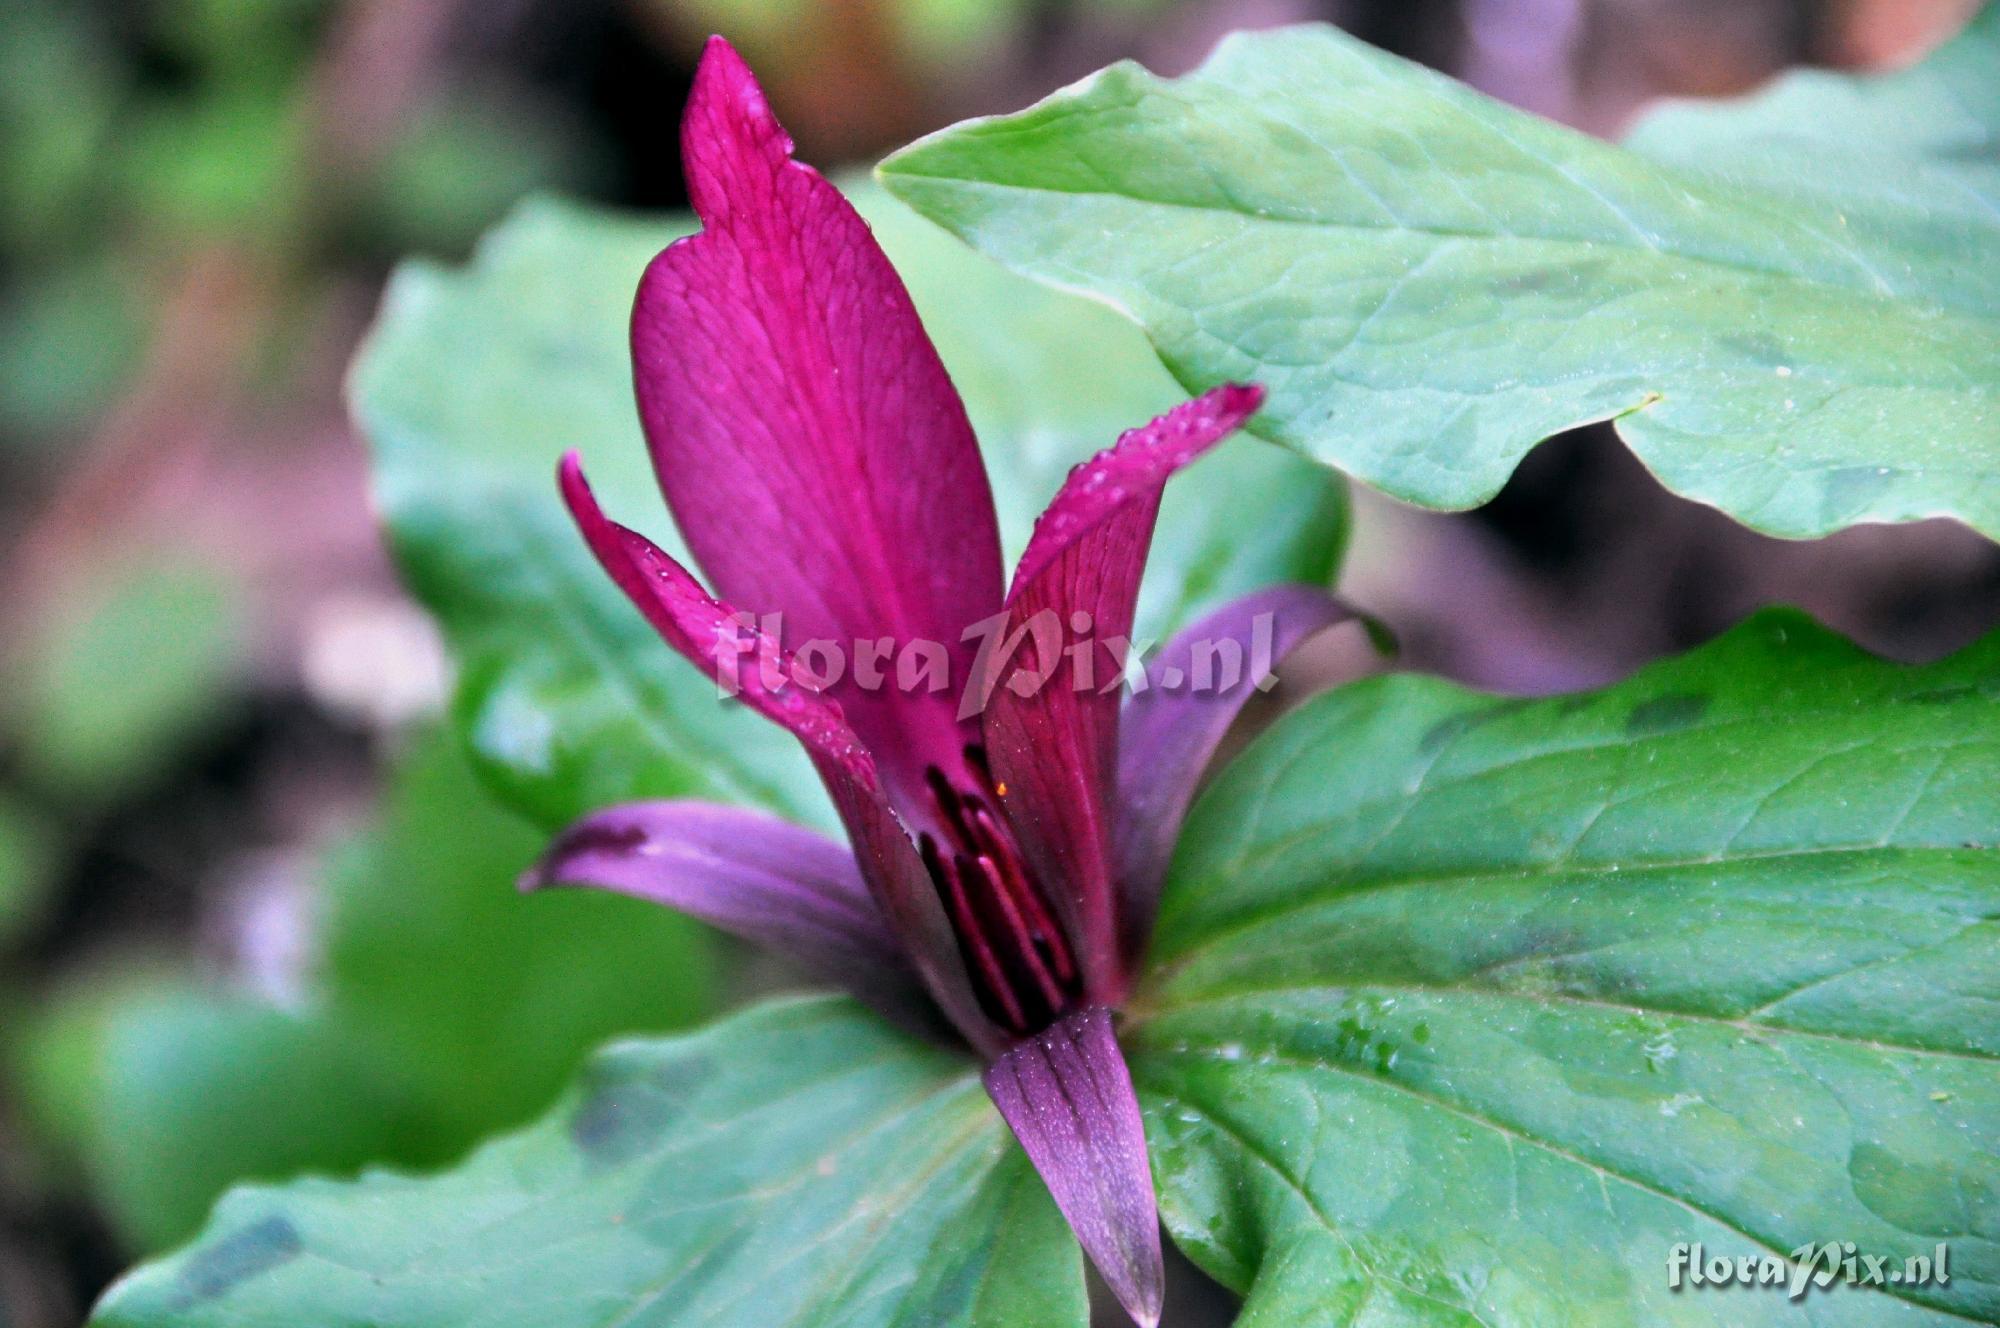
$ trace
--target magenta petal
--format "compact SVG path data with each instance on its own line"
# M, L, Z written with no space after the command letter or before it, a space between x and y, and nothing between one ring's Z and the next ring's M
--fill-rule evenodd
M1021 633L1021 650L999 662L1004 671L974 681L985 701L984 734L995 779L1006 791L1002 805L1040 879L1053 885L1052 900L1077 948L1090 999L1114 1004L1123 997L1112 870L1110 800L1114 788L1122 645L1130 633L1137 594L1163 486L1171 475L1247 421L1263 398L1260 387L1224 385L1123 436L1114 446L1075 468L1036 526L1006 604L1007 633ZM1037 623L1050 627L1064 644L1056 661L1037 645ZM1047 680L1022 697L1009 681L1025 684L1044 674ZM1079 614L1094 643L1077 651Z
M1270 677L1253 671L1270 668L1311 635L1356 617L1352 610L1322 589L1300 585L1270 587L1230 602L1182 631L1155 656L1148 668L1149 687L1127 699L1120 717L1115 855L1128 960L1135 957L1147 937L1182 821L1209 761L1244 705ZM1227 675L1224 651L1233 646L1242 672Z
M1071 470L1061 490L1038 519L1029 543L1016 569L1009 602L1017 599L1074 546L1108 518L1157 504L1161 488L1172 475L1249 421L1261 404L1265 393L1258 385L1224 384L1180 405L1147 424L1127 431L1111 446ZM1135 598L1138 575L1134 572L1129 586L1109 588ZM1141 561L1150 538L1150 520L1138 552Z
M986 1089L1038 1171L1090 1259L1131 1317L1146 1328L1158 1324L1163 1305L1163 1268L1155 1196L1136 1095L1107 1010L1095 1006L1075 1012L1005 1054L984 1071Z
M859 641L934 642L947 652L952 688L967 677L971 648L959 639L966 626L995 612L1002 596L999 542L990 490L968 418L902 284L862 219L830 183L790 156L791 143L741 58L719 37L705 51L682 126L688 188L705 230L661 252L644 275L633 316L632 339L640 412L662 489L697 564L723 599L784 614L784 643L833 642L850 656L849 680L829 688L903 800L919 795L924 764L954 765L970 733L957 722L952 692L854 685L852 668Z
M779 678L790 678L789 661L747 627L748 616L709 595L681 565L640 534L610 521L599 507L582 472L579 456L573 452L564 455L559 470L560 492L600 565L669 644L717 680L732 680L739 700L793 732L816 758L835 763L871 787L877 784L873 760L847 723L838 704L796 685L766 688L758 662L761 647L780 662ZM727 643L750 641L758 648L740 652Z
M677 910L792 958L816 975L839 984L908 1027L933 1025L932 1007L862 877L850 849L825 837L762 812L697 801L655 801L611 807L581 819L562 833L520 883L524 890L583 885L625 894Z
M644 537L610 521L596 504L574 452L564 457L559 475L564 498L591 548L611 576L672 647L706 669L736 681L738 699L789 729L806 747L849 832L859 867L888 925L943 1013L983 1055L995 1054L1005 1041L979 1008L947 920L911 838L890 807L871 755L849 728L837 703L793 684L775 691L764 687L757 652L768 650L787 678L790 661L774 644L756 639L757 650L745 659L722 642L756 636L742 627L742 615L705 593L685 569Z

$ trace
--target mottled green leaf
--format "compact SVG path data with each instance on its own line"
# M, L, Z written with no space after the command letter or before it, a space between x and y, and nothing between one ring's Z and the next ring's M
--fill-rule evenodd
M247 1177L289 1177L302 1171L350 1170L373 1158L394 1156L397 1098L377 1058L343 1037L339 1026L169 973L150 972L74 985L16 1028L20 1103L40 1139L76 1164L92 1195L131 1249L158 1250L191 1235L223 1188Z
M376 447L378 496L411 587L442 620L464 670L458 717L483 768L519 807L549 826L608 803L641 796L696 795L759 805L808 821L827 819L824 802L796 745L772 726L718 702L713 682L666 651L589 558L557 500L552 476L558 454L577 445L612 513L680 551L649 475L632 400L625 327L643 264L687 223L627 220L544 202L526 207L487 240L471 269L454 272L417 264L399 274L354 382L355 409ZM984 439L1010 542L1018 549L1032 516L1072 464L1181 397L1133 328L1111 314L1005 274L865 185L856 194L907 279ZM1276 579L1326 580L1344 529L1341 490L1281 451L1240 439L1173 486L1142 630L1160 632L1215 598ZM1252 540L1240 516L1249 504L1259 512Z
M763 1006L687 1039L619 1044L591 1063L578 1089L542 1124L482 1149L454 1172L426 1180L374 1172L349 1185L315 1181L232 1192L193 1247L134 1274L112 1291L91 1321L100 1328L169 1324L182 1328L288 1328L303 1321L409 1328L732 1326L1079 1328L1085 1318L1081 1257L1052 1203L987 1101L970 1061L907 1041L847 1001L818 999Z
M1419 676L1378 677L1332 692L1281 721L1223 775L1197 808L1182 844L1130 1041L1170 1228L1200 1263L1250 1297L1246 1324L1396 1323L1524 1328L1677 1324L1897 1326L2000 1321L2000 671L2000 636L1936 666L1909 669L1872 659L1796 614L1768 613L1703 649L1596 694L1506 701ZM1681 1241L1727 1256L1788 1252L1806 1241L1846 1241L1895 1263L1949 1244L1949 1285L1814 1291L1797 1304L1771 1288L1669 1290L1669 1253Z
M879 173L897 195L1015 269L1110 302L1142 324L1182 383L1256 377L1273 391L1260 429L1415 504L1454 509L1487 500L1536 441L1573 425L1608 418L1667 486L1777 535L1817 536L1853 523L1952 515L1994 535L2000 528L2000 183L2000 9L1989 8L1958 41L1914 70L1879 78L1805 75L1746 105L1664 113L1621 149L1524 114L1323 26L1233 36L1194 74L1168 81L1121 63L1016 115L964 123L891 156Z

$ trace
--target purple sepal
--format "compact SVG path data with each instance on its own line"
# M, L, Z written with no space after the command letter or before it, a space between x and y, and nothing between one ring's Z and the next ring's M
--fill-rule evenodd
M1133 1319L1145 1328L1156 1326L1162 1310L1164 1274L1155 1198L1140 1111L1127 1067L1115 1037L1109 1010L1087 1006L1006 1052L984 1072L984 1086L1035 1166L1094 1266Z

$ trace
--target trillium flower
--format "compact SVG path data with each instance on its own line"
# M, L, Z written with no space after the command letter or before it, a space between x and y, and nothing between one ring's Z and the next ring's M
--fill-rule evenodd
M1039 522L1005 593L994 504L970 422L904 288L863 220L827 180L791 158L791 144L737 53L718 37L705 50L681 130L688 191L704 229L666 248L647 268L636 299L631 338L640 415L663 496L715 594L657 546L604 516L573 453L560 465L560 489L594 555L665 640L802 741L838 810L849 846L752 810L682 800L618 806L587 817L559 838L523 886L590 885L660 902L782 951L908 1025L944 1030L984 1061L984 1084L1104 1279L1136 1321L1155 1324L1162 1302L1161 1246L1141 1115L1114 1025L1146 938L1177 831L1203 769L1251 688L1119 695L1122 656L1163 484L1253 415L1263 395L1255 386L1223 385L1134 430L1072 472ZM1160 652L1153 676L1189 675L1198 643L1246 645L1260 629L1272 654L1346 615L1323 591L1279 586L1221 609ZM806 687L782 638L932 647L924 679ZM776 612L783 631L760 635L753 615Z

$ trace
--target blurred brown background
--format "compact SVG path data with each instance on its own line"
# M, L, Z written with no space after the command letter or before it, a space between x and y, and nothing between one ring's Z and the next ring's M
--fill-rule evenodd
M563 0L0 0L0 747L0 1030L110 952L175 947L248 981L282 988L299 942L306 855L369 804L396 732L441 705L447 671L429 625L398 593L367 507L364 453L341 413L340 378L392 262L412 251L455 259L523 193L549 189L646 209L682 202L673 133L700 38L718 29L744 49L810 161L863 161L957 117L1017 107L1120 56L1179 72L1230 29L1323 18L1539 113L1608 135L1655 96L1736 94L1793 64L1878 68L1912 60L1962 22L1973 0ZM1891 656L1933 658L2000 622L2000 554L1950 523L1856 530L1817 544L1778 544L1662 492L1604 429L1588 429L1538 449L1498 501L1474 515L1432 516L1363 497L1346 590L1399 629L1407 663L1502 689L1544 691L1597 683L1712 635L1760 603L1795 602ZM131 1255L81 1193L40 1161L0 1097L0 1327L69 1324ZM1193 1288L1175 1291L1176 1322L1202 1323L1219 1303Z

